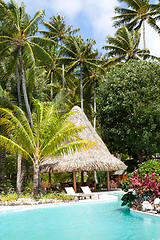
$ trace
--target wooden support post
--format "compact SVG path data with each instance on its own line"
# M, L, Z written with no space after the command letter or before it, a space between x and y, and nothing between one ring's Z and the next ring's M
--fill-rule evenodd
M49 183L51 183L51 173L49 171L48 175L49 179Z
M48 173L49 179L49 184L50 182L49 189L51 189L51 181L52 183L51 178L51 172Z
M81 175L81 182L84 182L84 172L82 170Z
M107 171L107 190L110 191L110 184L109 171Z
M73 171L73 187L75 192L77 192L76 181L76 171Z

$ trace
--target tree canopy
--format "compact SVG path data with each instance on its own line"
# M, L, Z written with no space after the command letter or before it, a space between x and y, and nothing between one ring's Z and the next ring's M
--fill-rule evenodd
M154 154L160 151L160 140L159 136L160 126L160 67L158 63L142 61L130 60L119 67L119 65L110 68L106 78L99 88L99 114L102 130L103 139L109 148L114 151L118 151L123 153L127 152L132 156L136 153L138 156L140 161L142 161L145 155Z

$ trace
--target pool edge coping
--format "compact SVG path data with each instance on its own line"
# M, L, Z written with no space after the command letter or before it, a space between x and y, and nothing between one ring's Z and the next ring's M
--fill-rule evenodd
M135 210L131 208L130 207L130 211L134 213L147 214L145 215L151 216L149 215L160 218L160 214L157 214L148 212L138 211L140 210Z

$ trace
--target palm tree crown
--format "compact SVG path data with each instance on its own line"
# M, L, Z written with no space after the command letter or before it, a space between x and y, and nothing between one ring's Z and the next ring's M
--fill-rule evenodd
M136 59L140 59L140 57L144 57L146 58L150 56L149 54L149 50L147 49L139 49L138 47L140 40L140 30L129 32L129 31L124 25L122 28L118 29L118 30L115 35L115 37L109 36L108 36L106 41L108 44L109 45L104 45L103 48L104 49L108 51L108 57L111 57L111 59L107 61L104 65L105 66L110 65L114 63L119 62L122 60Z
M39 32L43 33L46 37L51 38L58 42L58 43L62 44L66 37L74 33L75 33L80 30L80 28L74 29L72 31L72 26L71 24L67 26L66 25L65 21L65 17L58 14L57 17L53 16L54 17L51 17L49 22L42 21L43 25L48 29L48 31L44 30L40 30Z
M119 2L123 2L127 4L128 6L128 8L118 7L115 8L115 12L119 14L119 15L113 17L113 20L115 20L114 25L116 27L126 25L129 30L133 29L137 30L137 29L141 28L143 22L143 34L144 48L146 47L145 40L145 28L144 21L150 22L148 21L150 18L151 17L159 15L160 11L159 7L157 5L151 4L150 5L149 0L119 0Z
M96 68L98 68L98 66L96 63L98 62L97 55L98 57L98 52L97 50L93 50L93 46L95 45L95 41L90 39L87 39L87 42L85 43L81 36L69 36L66 41L65 46L63 46L64 58L64 60L70 61L70 63L68 67L66 68L70 69L68 70L80 68L79 74L80 72L80 82L81 102L81 107L83 111L83 85L82 81L83 77L83 74L85 70L88 66L92 66Z
M65 21L65 17L58 14L57 17L53 16L54 17L51 17L49 22L45 22L45 21L42 22L43 24L48 30L42 30L38 32L45 34L43 35L46 37L52 39L58 43L62 44L61 45L61 47L66 40L66 37L71 35L75 33L80 30L80 28L74 29L72 31L72 26L71 24L67 26L66 25ZM64 69L64 64L62 64L62 77L63 91L63 95L64 93L65 84ZM63 51L62 53L62 58L63 56Z

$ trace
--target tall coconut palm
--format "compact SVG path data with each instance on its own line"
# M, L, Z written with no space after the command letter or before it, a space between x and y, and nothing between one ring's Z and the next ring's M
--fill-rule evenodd
M50 156L54 157L59 156L64 153L75 152L73 151L84 149L87 147L92 147L97 144L91 141L81 140L78 136L78 132L85 128L83 126L77 127L72 123L67 120L68 116L74 113L70 113L60 116L58 115L54 104L48 104L44 105L37 100L35 103L35 110L33 114L33 128L31 128L27 119L24 112L18 107L14 105L14 110L0 108L0 113L2 117L0 123L11 138L6 138L4 135L0 134L0 145L6 147L10 151L14 153L20 151L33 162L34 169L33 186L33 194L36 195L40 192L40 186L39 177L40 175L39 168L43 161L44 162L46 158Z
M43 24L48 30L49 31L45 30L38 31L42 33L43 33L45 37L50 38L54 40L59 43L62 47L64 43L67 36L71 35L75 33L81 29L79 28L72 30L72 25L70 25L66 26L65 19L65 17L58 14L56 18L56 16L51 17L49 22L42 21ZM63 91L63 95L64 93L65 86L64 69L64 64L62 64L62 77ZM63 57L63 53L62 51L62 55Z
M55 41L55 44L44 46L45 50L48 52L51 57L51 59L49 63L45 66L46 73L47 75L47 79L50 79L50 84L48 84L48 86L50 89L50 99L52 103L54 97L53 88L54 86L57 90L58 87L60 90L60 82L62 78L62 66L58 59L59 59L60 55L59 48L58 50L58 45Z
M97 107L96 108L97 89L98 83L100 80L101 82L104 75L104 72L102 68L100 67L95 69L94 67L89 67L87 76L84 80L84 85L85 89L87 89L90 91L87 91L87 95L91 95L90 97L93 101L93 105L91 104L93 106L92 109L92 113L89 115L92 116L94 115L93 125L95 132L96 130L96 119ZM95 170L94 172L94 178L97 185L98 183L97 174ZM92 89L94 90L91 90Z
M115 12L119 14L119 15L113 17L113 20L115 20L114 26L117 27L121 26L126 25L129 30L133 29L137 30L138 29L143 25L143 40L144 48L146 48L145 33L145 21L149 22L150 17L155 17L160 14L160 9L159 5L151 4L150 5L149 0L118 0L119 2L123 2L127 4L128 8L121 7L117 7L115 8Z
M39 10L31 20L29 15L25 13L25 8L22 2L20 8L16 1L12 0L7 4L1 0L0 3L0 17L1 31L0 42L0 55L5 54L10 48L10 55L17 50L19 58L22 82L22 86L25 104L27 113L31 127L33 124L30 107L27 93L26 86L24 66L24 61L28 62L29 68L33 68L35 64L35 53L47 60L50 58L46 51L35 42L30 40L38 38L34 36L38 29L38 24L40 20L42 20L43 15L45 11ZM45 38L43 41L47 41Z
M107 50L109 59L103 66L108 66L117 62L124 60L126 61L130 59L139 59L144 58L151 57L151 56L148 49L139 49L138 47L140 40L140 30L129 32L128 28L124 26L122 28L118 29L114 37L110 36L108 36L106 41L108 44L103 46L103 49Z
M93 46L95 45L95 41L90 39L87 39L87 42L85 43L81 36L70 36L71 37L68 37L66 43L65 41L65 46L63 46L64 58L64 60L70 61L70 63L68 67L67 65L67 69L71 70L75 69L78 70L79 68L80 84L80 92L81 106L82 111L83 109L83 76L85 69L88 66L92 66L96 68L98 68L98 63L97 65L98 60L97 58L98 52L97 50L93 50Z

